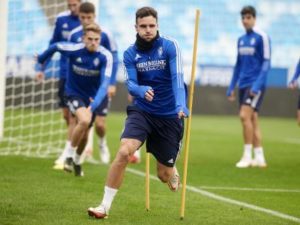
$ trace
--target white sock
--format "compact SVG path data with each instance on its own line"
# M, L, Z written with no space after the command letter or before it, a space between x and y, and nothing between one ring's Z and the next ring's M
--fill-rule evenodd
M247 158L252 158L252 144L245 144L244 147L244 156Z
M63 155L61 156L65 158L67 155L68 150L71 145L71 141L69 140L67 140L65 144L64 150L62 154Z
M80 165L81 159L81 155L80 155L76 152L74 152L74 162L76 165Z
M106 136L102 136L104 137L100 137L99 140L99 145L102 146L106 146L107 145Z
M74 155L76 151L77 147L73 147L70 143L68 150L67 148L66 157L69 158L73 158Z
M107 186L105 186L104 190L104 194L103 199L101 204L105 207L106 210L109 210L111 206L113 200L118 190L119 189L114 189Z
M257 158L264 157L263 148L261 147L255 147L254 150L255 158Z

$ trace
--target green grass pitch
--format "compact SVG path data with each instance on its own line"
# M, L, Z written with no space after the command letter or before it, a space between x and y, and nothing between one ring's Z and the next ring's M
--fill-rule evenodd
M190 152L188 170L188 185L195 189L220 197L216 199L202 193L187 190L185 216L183 220L179 219L181 192L176 193L170 192L167 186L156 180L150 180L150 212L145 211L144 177L126 171L124 182L114 201L108 219L101 221L89 218L86 211L88 207L97 205L101 199L108 166L100 165L84 164L85 178L77 178L70 174L52 169L54 158L38 158L12 155L0 156L0 225L37 225L100 224L113 224L124 225L141 224L170 225L185 224L196 225L201 224L210 225L265 225L269 224L277 225L300 224L300 129L296 124L295 119L269 118L261 118L260 123L262 130L264 148L268 167L264 169L255 168L241 169L235 168L235 163L240 159L242 152L242 136L240 123L238 117L222 116L193 116L191 132ZM108 117L108 141L113 157L117 151L119 140L119 136L123 127L125 115L112 112ZM144 151L142 164L128 166L131 170L144 172L145 168ZM151 156L151 174L155 176L155 161ZM178 170L182 172L183 156L178 160ZM96 142L94 154L98 158ZM231 204L234 199L236 204Z

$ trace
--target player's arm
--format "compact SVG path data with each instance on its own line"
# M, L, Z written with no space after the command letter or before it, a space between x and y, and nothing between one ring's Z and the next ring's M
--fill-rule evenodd
M50 46L55 43L60 41L60 31L59 26L60 28L59 23L60 23L59 18L56 18L54 29L52 37L50 40L49 45Z
M233 75L231 79L230 84L227 90L226 94L229 100L232 101L235 99L234 92L235 87L239 79L240 69L240 56L238 52L237 54L237 58L236 63L234 67ZM238 50L238 46L237 44L237 48ZM238 42L239 44L239 39Z
M251 91L254 95L259 93L265 85L267 77L267 75L270 69L270 68L271 48L269 39L267 36L263 36L262 39L262 40L259 46L260 49L258 49L262 52L263 58L263 60L260 73L257 79L254 83L251 88Z
M96 94L96 95L91 104L91 110L93 111L100 105L104 98L107 94L107 90L109 85L110 80L112 71L112 56L110 52L109 51L105 51L104 56L104 61L100 69L100 77L102 77L103 78L100 86Z
M105 29L102 33L101 39L102 37L101 44L101 45L108 49L111 53L113 57L113 66L111 79L110 84L111 86L115 86L116 84L116 78L119 61L118 56L118 48L115 40L112 34L112 33Z
M108 90L108 96L111 97L115 95L116 93L116 80L118 67L119 63L118 54L118 48L115 40L113 36L109 31L105 30L102 34L103 34L101 42L102 45L108 49L111 53L113 57L113 63L112 74L109 87Z
M38 55L37 56L37 62L41 64L42 68L43 67L47 66L45 65L55 52L59 52L63 55L67 57L71 56L74 51L78 50L83 47L84 44L75 44L67 42L59 42L49 46L49 48L42 53Z
M289 87L293 89L297 87L297 79L299 78L300 74L300 58L299 61L297 65L296 70L293 77L289 83Z
M44 70L46 66L50 61L51 57L49 58L48 58L46 62L43 63L43 65L36 63L35 67L36 75L36 80L39 81L43 80L45 75L44 74ZM57 17L55 22L54 29L54 30L51 38L49 42L49 46L50 46L55 43L60 41L60 36L59 23L60 23L58 18Z
M138 98L147 99L148 101L152 101L154 96L154 93L152 87L148 86L138 85L137 75L137 71L134 63L134 59L131 56L128 51L124 51L124 69L126 78L127 86L129 92L133 97Z
M183 77L183 70L182 63L181 54L180 50L176 41L175 41L170 44L167 52L169 57L169 63L172 82L172 87L175 98L176 106L176 113L177 111L179 117L186 117L189 115L189 111L187 107L186 100L186 94L184 82Z

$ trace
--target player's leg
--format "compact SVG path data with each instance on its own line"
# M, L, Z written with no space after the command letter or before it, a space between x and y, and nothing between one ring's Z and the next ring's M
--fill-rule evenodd
M63 165L66 158L67 150L70 144L69 125L70 116L70 112L66 103L66 100L64 94L64 88L66 80L67 79L61 78L58 83L58 98L59 100L58 105L61 109L62 107L62 114L67 126L67 139L63 150L59 157L55 160L54 164L55 164L53 168L56 169L63 169Z
M250 89L249 88L239 89L239 100L240 108L239 115L242 127L243 133L244 148L242 157L239 162L236 163L236 167L241 168L246 168L250 166L251 166L252 160L252 151L253 135L253 131L252 116L254 111L251 105L252 98L249 93Z
M95 129L97 134L99 138L99 143L98 141L99 149L99 153L101 161L105 164L108 164L110 161L110 152L107 144L106 135L106 122L105 118L107 117L103 116L97 115L95 121Z
M178 172L175 166L173 167L169 167L157 161L157 175L158 177L163 183L167 183L169 187L172 191L177 191L179 187L180 181L180 177Z
M138 149L137 149L131 157L130 156L129 163L137 164L135 163L140 163L141 161L141 148L140 148Z
M127 117L125 125L125 128L121 137L121 141L119 150L115 158L110 167L107 177L106 184L104 188L104 192L103 199L101 203L98 207L94 208L89 208L88 212L89 215L99 219L102 219L106 217L110 208L115 195L120 187L122 183L126 167L129 161L129 159L134 153L142 144L146 139L147 135L147 131L150 129L146 119L144 113L140 111L135 107L129 106L127 109Z
M153 154L157 161L157 176L163 183L167 183L169 187L172 191L177 191L179 187L180 182L180 178L177 170L175 165L179 152L183 135L184 125L184 121L176 118L170 119L152 118L151 124L152 126L152 131L147 140L147 150Z
M253 136L254 156L254 160L253 158L252 166L265 167L267 166L262 145L262 138L261 131L259 125L259 119L258 112L262 103L264 95L264 91L263 91L259 93L253 98L252 104L251 102L251 107L255 110L253 114L252 120L253 126Z
M76 123L71 135L71 143L67 151L67 155L68 155L64 164L64 170L71 172L73 168L73 163L75 152L77 149L82 140L85 136L88 129L92 119L92 115L90 111L86 108L86 103L79 98L75 97L69 97L68 100L68 105L71 112L75 117Z
M84 174L81 166L82 162L81 158L82 158L81 156L85 148L87 142L88 132L90 131L86 130L85 133L81 139L81 140L78 145L78 146L74 155L73 167L74 171L74 175L77 176L81 177L85 175Z
M264 155L263 148L261 142L262 136L261 138L261 133L258 121L258 114L256 111L253 115L253 119L254 135L253 139L254 153L254 158L252 164L252 166L265 167L267 166Z
M106 184L104 188L104 193L103 198L101 203L98 207L94 208L92 207L88 209L88 214L93 217L100 219L106 218L111 207L111 205L115 196L123 181L125 170L131 156L139 147L142 143L140 140L132 139L122 138L119 150L116 156L111 165L107 175Z

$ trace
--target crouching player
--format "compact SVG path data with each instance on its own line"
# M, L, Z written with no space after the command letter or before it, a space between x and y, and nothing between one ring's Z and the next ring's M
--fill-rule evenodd
M106 95L109 84L112 71L112 56L110 52L100 45L101 37L101 29L97 24L93 23L84 28L83 43L75 44L64 42L59 42L51 46L44 52L37 56L37 61L41 64L45 63L56 51L69 58L69 65L66 86L67 103L70 110L76 118L76 125L71 135L71 144L68 150L68 155L73 155L73 158L67 158L64 166L65 171L71 171L74 169L75 176L83 176L83 172L80 163L80 157L84 149L87 139L88 130L89 130L98 111L102 111L101 109L103 100Z

